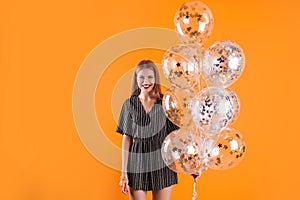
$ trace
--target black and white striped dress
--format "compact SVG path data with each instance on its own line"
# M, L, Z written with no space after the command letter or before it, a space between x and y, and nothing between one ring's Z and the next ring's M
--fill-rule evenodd
M161 146L166 136L170 133L179 128L167 119L162 107L162 100L158 99L157 100L151 109L147 114L138 96L134 95L124 101L120 115L116 132L130 136L133 138L129 151L127 171L129 182L129 186L136 190L142 190L146 191L155 190L159 190L178 183L177 174L166 166L163 161L161 155Z

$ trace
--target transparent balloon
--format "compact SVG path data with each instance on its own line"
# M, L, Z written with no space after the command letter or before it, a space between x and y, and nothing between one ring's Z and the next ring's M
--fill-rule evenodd
M214 147L211 152L208 156L209 158L209 167L210 169L219 170L223 170L232 168L236 166L241 162L244 157L246 150L245 142L242 135L240 134L238 130L231 128L226 128L221 132L219 137Z
M208 87L203 89L196 95L194 99L191 100L191 107L192 117L195 124L199 126L202 131L207 135L211 136L219 134L219 132L229 124L233 117L233 110L234 108L229 96L225 92L224 88L220 87Z
M189 126L193 124L193 122L190 107L190 103L191 99L195 97L195 93L191 88L187 89L184 89L173 86L170 86L164 94L162 101L162 106L166 115L169 120L175 124L180 127L185 126Z
M206 41L208 37L211 33L214 25L214 21L212 13L208 6L201 2L194 1L192 2L187 2L182 5L178 10L175 15L174 20L175 28L182 41L186 43L197 43L201 45Z
M202 65L202 61L204 56L204 50L197 45L181 44L177 44L167 50L165 54L162 62L162 66L163 72L166 78L171 83L176 86L182 88L189 88L194 86L198 82Z
M213 135L211 136L207 135L203 135L202 140L203 140L201 154L202 154L204 158L204 162L207 163L208 163L209 159L208 155L211 155L211 153L219 137L219 135Z
M237 95L232 89L228 88L226 88L225 91L227 95L228 96L229 96L231 103L232 101L233 107L233 116L229 123L230 125L234 123L237 119L240 113L240 103L239 99Z
M192 174L196 173L201 169L202 165L203 157L201 154L201 143L202 143L200 135L195 129L179 129L171 133L165 138L161 149L162 157L166 165L172 170L178 173L188 174Z
M202 73L206 80L210 85L215 84L221 84L225 87L227 87L235 82L241 75L244 69L245 65L245 56L241 47L237 44L233 42L224 40L225 41L218 41L213 44L209 48L205 53L204 60L203 69Z

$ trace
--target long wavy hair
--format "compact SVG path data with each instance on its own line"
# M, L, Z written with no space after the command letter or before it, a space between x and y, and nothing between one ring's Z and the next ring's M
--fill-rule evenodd
M161 91L159 74L158 73L157 67L152 60L141 60L137 65L135 68L134 74L132 79L132 83L131 96L140 94L141 90L138 86L137 79L137 75L141 69L149 69L153 71L155 80L154 86L152 90L151 90L149 94L151 98L161 99L162 92Z

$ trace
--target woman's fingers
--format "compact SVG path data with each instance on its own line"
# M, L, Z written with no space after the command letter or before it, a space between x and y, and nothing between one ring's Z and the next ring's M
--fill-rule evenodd
M129 192L129 187L127 183L123 185L125 185L125 194L128 194Z
M199 178L200 176L200 174L199 173L194 173L196 174L192 174L193 177L196 182Z
M128 194L129 190L129 188L128 184L124 183L123 183L121 187L122 193L127 194Z

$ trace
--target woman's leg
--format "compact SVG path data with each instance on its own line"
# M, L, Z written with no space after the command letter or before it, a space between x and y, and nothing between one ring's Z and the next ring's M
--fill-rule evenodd
M146 200L146 191L140 190L135 190L130 187L130 200Z
M173 187L174 186L171 186L167 187L161 190L155 190L152 192L153 196L153 200L170 200Z

